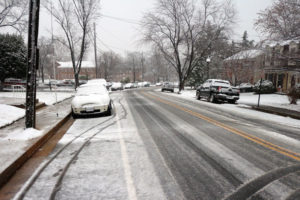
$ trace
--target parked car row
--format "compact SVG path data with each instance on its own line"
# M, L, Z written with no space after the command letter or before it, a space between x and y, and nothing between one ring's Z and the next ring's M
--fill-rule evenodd
M71 103L72 114L73 118L78 118L76 117L82 116L100 114L104 114L108 116L111 115L112 111L112 102L110 98L109 93L106 87L106 81L103 79L97 79L89 81L87 83L82 85L78 88L74 98L73 99Z

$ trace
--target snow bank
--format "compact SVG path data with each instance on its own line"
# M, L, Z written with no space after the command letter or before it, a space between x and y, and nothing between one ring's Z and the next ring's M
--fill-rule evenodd
M3 104L0 104L0 127L2 127L12 123L17 120L25 116L25 110L23 109L12 106L7 105Z
M18 130L17 130L13 132L12 132L3 139L10 140L20 140L24 141L28 140L41 136L43 132L32 128L27 128L29 129L26 129L22 132Z

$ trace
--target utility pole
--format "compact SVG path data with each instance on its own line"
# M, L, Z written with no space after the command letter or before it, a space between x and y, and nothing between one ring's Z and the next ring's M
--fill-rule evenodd
M56 74L55 57L55 52L54 41L53 26L53 15L52 11L53 7L53 3L51 1L51 39L52 51L53 55L52 56L52 61L53 75L53 79L57 80L55 79L57 79ZM50 83L51 85L51 82Z
M96 25L94 22L94 47L95 61L96 74L96 78L98 78L98 72L97 57L97 51L96 36Z
M142 70L141 68L142 78L142 83L144 80L144 63L145 59L144 61L143 51L142 53L141 62L141 66Z
M28 63L27 72L26 97L26 107L25 124L26 128L35 128L36 124L35 123L36 109L35 111L36 95L36 74L38 66L38 57L39 52L37 46L38 40L39 18L40 0L30 0L29 3L29 16L28 39L28 46L27 65Z
M135 84L136 77L136 73L135 69L136 71L135 62L134 55L132 56L133 64L133 81Z

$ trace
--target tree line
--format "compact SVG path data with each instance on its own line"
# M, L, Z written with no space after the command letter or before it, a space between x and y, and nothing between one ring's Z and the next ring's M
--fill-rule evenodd
M260 44L249 40L246 30L239 42L232 40L233 29L237 22L236 10L232 1L202 0L197 1L189 0L156 0L154 8L145 14L141 21L142 38L140 42L152 45L150 52L131 52L123 57L112 51L100 52L99 63L103 70L99 72L102 77L109 77L111 73L120 68L129 68L134 74L136 70L141 70L141 77L136 77L143 80L146 76L152 77L153 82L170 79L173 75L177 76L180 90L184 89L184 85L188 83L194 85L210 77L217 77L221 69L221 61L241 50L250 49ZM87 51L93 42L91 35L93 32L91 26L100 16L100 0L60 0L54 1L43 1L42 5L53 17L59 28L53 38L40 38L39 42L40 52L40 67L39 71L40 77L44 80L44 74L53 75L52 64L53 55L56 60L71 60L73 65L74 77L77 87L82 62L87 56ZM0 62L1 81L8 77L25 77L26 71L26 46L21 34L27 29L27 0L5 0L0 2L0 31L8 27L17 31L15 35L1 34L0 39ZM294 38L300 36L300 21L299 16L300 0L276 0L267 8L259 13L253 27L264 34L266 39L278 40ZM207 58L211 58L211 62L207 64ZM137 78L133 75L133 79Z

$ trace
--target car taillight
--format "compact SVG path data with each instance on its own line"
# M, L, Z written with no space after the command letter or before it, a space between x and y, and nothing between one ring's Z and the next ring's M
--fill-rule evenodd
M221 91L221 87L219 85L218 89L219 93Z

